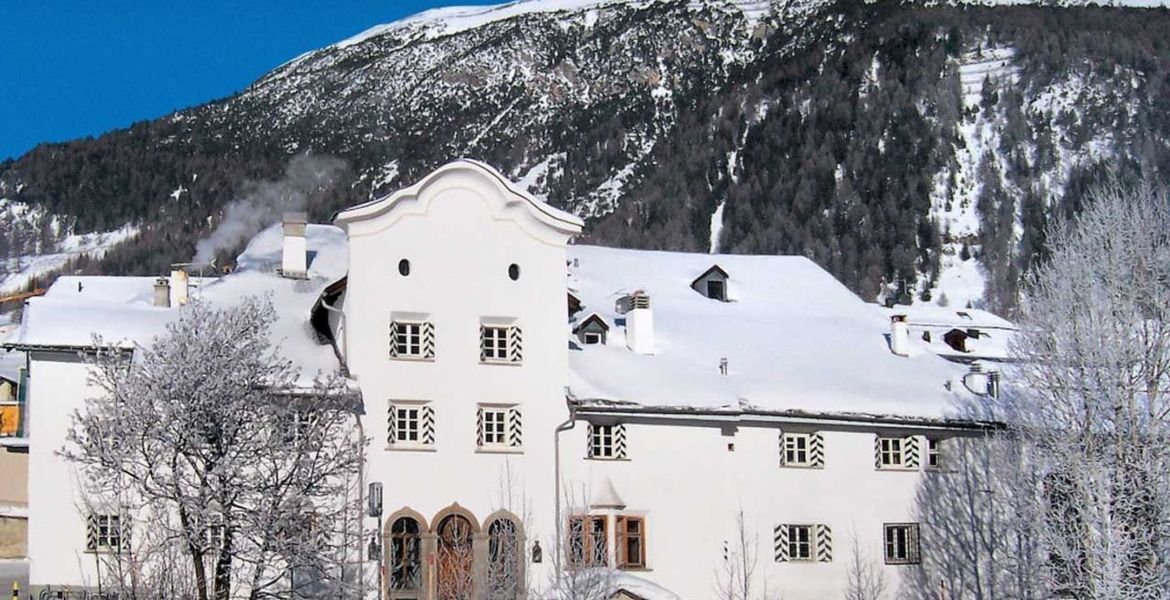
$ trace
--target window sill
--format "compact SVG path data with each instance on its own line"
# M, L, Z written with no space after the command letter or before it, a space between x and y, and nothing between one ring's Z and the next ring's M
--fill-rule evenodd
M653 568L646 566L620 566L616 568L624 572L643 572L647 573L655 571Z
M785 469L813 470L824 470L824 465L811 465L813 464L805 465L801 464L795 465L788 464L784 464L779 467Z
M387 444L385 448L386 451L417 452L437 452L437 448L433 445L409 444Z
M389 357L389 360L394 361L422 363L431 363L435 362L435 357L411 356L398 356L396 357Z
M609 457L595 457L585 457L585 460L589 461L608 462L631 462L631 458Z
M479 364L489 366L508 366L519 367L523 365L523 361L494 360L481 360Z
M523 448L509 447L502 447L480 446L474 452L478 454L510 454L515 455L524 453Z
M898 472L911 473L918 472L920 469L916 467L887 466L882 466L875 469L875 471L884 472Z
M886 560L883 565L890 566L916 566L921 564L921 561L894 561Z

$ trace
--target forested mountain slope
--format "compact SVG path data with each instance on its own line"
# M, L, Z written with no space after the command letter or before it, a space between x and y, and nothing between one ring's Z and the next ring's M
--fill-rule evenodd
M140 234L87 269L153 274L195 255L195 243L231 216L225 205L256 192L259 182L280 179L296 155L339 157L315 186L299 195L313 219L407 184L452 158L471 156L491 163L544 199L587 218L590 243L678 250L807 254L863 296L962 304L984 297L992 308L1011 309L1019 276L1043 250L1042 227L1053 211L1074 208L1082 189L1105 174L1160 179L1170 168L1170 42L1170 10L1036 6L929 6L893 3L717 0L636 2L542 0L487 10L435 10L296 58L235 96L92 139L43 146L0 166L0 198L36 205L83 231L110 231L133 222Z

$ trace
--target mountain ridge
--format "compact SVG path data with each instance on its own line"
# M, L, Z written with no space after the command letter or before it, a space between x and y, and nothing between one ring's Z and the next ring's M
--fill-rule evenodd
M255 183L279 179L288 159L305 152L342 157L348 169L328 194L310 194L304 207L321 220L334 210L407 185L446 161L466 155L487 161L538 196L588 219L588 242L673 250L786 253L809 255L864 297L937 302L947 290L950 302L1011 306L1013 283L1042 252L1042 225L1070 194L1104 172L1163 173L1170 125L1151 99L1165 93L1166 49L1156 31L1170 23L1166 9L938 6L887 3L570 0L424 13L375 28L291 60L236 95L91 140L39 147L18 160L0 164L0 193L76 219L79 231L111 230L129 222L142 223L140 236L92 268L148 274L190 257L193 244L223 222L224 207ZM978 80L981 61L1006 61L1005 76ZM451 19L489 20L474 27L449 29ZM746 17L741 8L770 8Z

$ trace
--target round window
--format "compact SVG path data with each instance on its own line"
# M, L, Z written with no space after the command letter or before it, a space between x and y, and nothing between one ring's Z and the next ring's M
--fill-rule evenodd
M513 263L508 268L508 274L511 280L515 281L519 279L520 273L520 268L517 264Z
M401 276L408 276L410 273L410 267L411 269L410 261L406 259L401 259L398 265L398 270Z

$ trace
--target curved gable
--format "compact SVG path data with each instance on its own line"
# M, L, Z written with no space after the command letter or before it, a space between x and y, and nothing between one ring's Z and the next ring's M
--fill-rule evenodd
M578 217L542 202L514 185L495 169L479 161L460 159L437 169L412 186L370 202L341 211L334 216L334 223L350 232L353 225L361 223L363 232L371 233L383 230L408 215L426 215L431 201L445 193L457 190L470 199L479 199L487 204L495 220L512 221L530 235L538 239L563 243L566 238L580 233L584 223Z

